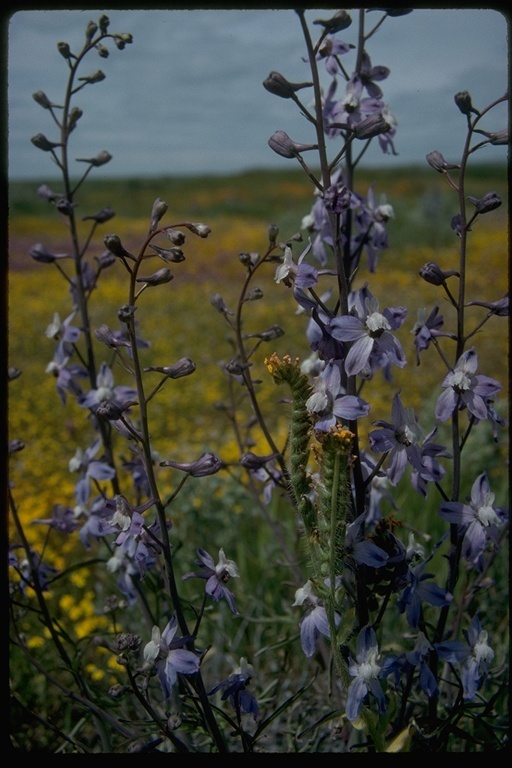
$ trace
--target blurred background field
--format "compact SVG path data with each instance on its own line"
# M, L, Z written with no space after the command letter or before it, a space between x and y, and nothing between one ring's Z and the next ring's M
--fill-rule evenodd
M187 235L184 263L172 264L173 282L144 293L137 313L140 336L152 345L141 353L145 365L168 365L185 356L197 363L195 375L168 383L152 403L151 428L159 460L189 461L210 450L234 465L240 453L222 406L228 398L228 380L222 366L232 355L228 324L209 302L212 295L220 292L227 306L234 310L245 275L239 253L266 251L268 225L277 224L281 241L297 233L313 202L313 189L301 172L255 172L226 177L130 179L87 183L79 197L80 216L92 215L108 205L117 216L96 230L90 254L98 257L104 250L103 235L117 233L127 249L136 249L147 233L152 205L158 196L170 206L161 224L169 226L186 220L207 223L212 231L207 240ZM74 505L73 487L77 477L68 471L68 463L78 446L83 447L86 413L69 399L63 408L55 390L55 379L44 371L53 355L54 345L44 334L56 311L63 320L70 312L69 292L53 266L35 263L28 251L37 242L58 253L69 250L66 227L52 207L35 195L39 183L12 182L9 193L8 364L22 370L20 378L10 383L8 405L9 439L21 439L26 447L12 457L11 478L30 542L42 542L47 533L46 526L31 526L29 521L50 517L54 503ZM458 269L458 241L449 224L457 208L456 195L432 169L412 168L395 171L361 171L357 191L365 195L373 182L377 202L384 191L396 215L388 224L389 249L381 254L375 274L369 274L363 263L355 287L368 282L381 307L405 305L410 313L398 334L410 361L404 370L394 369L391 383L377 376L362 393L372 404L370 415L361 425L363 438L375 419L389 419L393 393L402 388L404 406L413 406L429 432L431 415L445 372L432 349L423 354L421 365L416 367L412 331L420 307L430 311L437 302L445 318L445 329L451 329L454 316L441 288L426 284L417 273L424 263L435 260L444 269ZM295 633L298 616L289 614L295 588L277 540L251 496L237 481L234 467L232 484L219 475L187 483L173 516L176 556L189 571L198 545L215 554L221 546L240 566L246 597L239 595L245 623L229 647L235 661L238 655L264 654L279 638L279 627ZM253 359L253 377L258 380L262 409L282 445L288 430L287 394L273 384L263 360L273 352L306 358L310 353L304 334L305 318L297 313L291 290L274 281L275 265L260 270L252 287L262 288L264 299L244 304L245 333L258 333L278 323L286 334L259 348ZM469 239L467 299L491 301L501 298L508 289L508 191L505 167L476 166L467 177L466 194L477 198L494 189L502 198L503 207L479 218ZM464 490L468 494L476 472L486 467L499 504L505 504L508 490L508 430L502 430L497 444L487 423L474 430L466 450ZM508 417L508 321L494 316L473 339L479 354L479 372L498 379L504 385L497 406L500 416ZM71 577L76 593L72 606L76 631L87 637L105 624L97 605L110 589L78 569ZM125 269L118 263L104 275L91 301L92 324L118 328L117 309L128 300L128 288ZM426 500L413 492L405 479L398 489L398 497L412 526L416 515L435 514L439 498L430 494ZM57 534L52 541L52 562L61 569L85 558L82 547ZM268 512L287 546L296 548L296 521L283 518L278 501ZM167 467L160 472L163 496L171 493L180 477ZM222 606L211 623L213 642L221 647L223 640ZM480 321L487 310L473 306L467 310L467 329ZM59 595L61 614L71 617L68 590ZM255 452L269 453L264 437L255 433ZM119 366L113 366L117 384L129 382ZM185 582L192 600L203 586ZM163 264L156 259L147 263L148 275ZM91 662L91 675L102 676L101 665ZM305 243L294 243L294 256L299 257ZM275 668L285 670L285 662L276 655ZM261 562L268 562L267 573L261 574ZM88 222L83 222L82 237L89 231Z
M88 216L107 206L115 209L116 217L97 228L90 255L97 256L105 250L102 239L108 233L118 234L126 248L137 250L147 232L152 203L159 196L170 206L162 224L170 225L189 220L207 223L213 231L206 240L187 235L184 263L170 265L175 278L165 286L145 293L138 310L139 334L152 345L144 354L147 364L168 365L181 357L189 357L198 365L195 375L168 384L153 404L155 446L164 458L183 460L203 450L213 450L229 461L237 460L237 450L220 404L227 396L227 378L221 367L232 356L228 325L209 303L212 295L219 292L228 306L234 310L245 274L239 253L266 250L268 225L278 225L280 241L299 231L313 200L312 187L300 172L277 173L265 171L228 177L131 179L86 184L79 202L81 215ZM52 207L36 196L37 183L19 182L11 184L9 231L9 364L21 369L24 375L10 387L9 416L11 437L23 438L27 448L14 461L14 472L27 491L37 487L30 514L46 517L51 496L65 478L47 474L46 456L51 456L52 471L66 466L78 443L84 412L70 400L63 409L55 393L53 377L44 372L53 354L53 342L45 338L45 330L57 311L63 320L71 311L68 292L54 267L37 263L29 256L29 248L38 241L55 252L67 252L66 227ZM442 289L424 282L417 273L424 263L436 260L444 270L458 268L458 240L449 225L457 206L456 196L438 173L413 167L406 171L361 172L358 191L364 194L373 182L377 201L383 190L396 215L388 224L389 248L381 254L375 275L368 273L364 260L355 286L367 283L382 307L400 305L408 307L408 317L398 334L410 362L403 370L394 369L392 383L379 376L362 393L373 405L366 428L376 419L389 419L392 393L403 387L405 404L427 413L437 398L444 371L430 349L419 367L415 363L412 330L420 307L430 310L438 302L448 330L455 319ZM244 304L245 332L258 333L276 323L286 331L283 337L261 345L253 360L253 376L261 380L262 405L283 441L287 432L287 412L280 402L285 393L274 387L263 360L273 352L306 358L310 353L304 334L305 320L298 312L290 290L274 281L274 268L271 264L260 270L252 286L263 289L264 299ZM508 200L504 167L476 167L467 180L466 191L476 198L493 189L502 197L503 207L479 218L469 239L467 299L496 300L508 289ZM504 318L493 317L474 338L479 354L479 371L502 381L501 409L508 401L508 324ZM93 327L105 323L117 329L117 309L128 300L126 273L119 262L105 273L91 302ZM484 308L467 308L467 329L484 317ZM144 274L153 272L163 263L156 259L148 262ZM126 381L119 366L115 367L116 383ZM306 243L295 243L294 254L297 259ZM83 222L83 238L89 230L89 222ZM68 485L75 479L64 472ZM263 440L258 449L269 452ZM449 284L456 291L456 277Z

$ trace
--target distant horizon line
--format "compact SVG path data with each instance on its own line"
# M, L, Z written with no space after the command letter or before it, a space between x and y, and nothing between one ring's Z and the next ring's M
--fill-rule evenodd
M261 173L278 175L284 173L291 173L304 174L301 168L275 168L256 166L255 167L232 171L209 171L195 172L167 173L157 172L151 173L119 174L113 173L112 175L93 178L89 181L101 181L135 179L160 179L164 178L183 179L189 179L211 177L220 177L224 178ZM401 172L411 169L430 169L426 160L424 164L420 162L409 162L392 166L377 165L360 167L359 172L385 172L394 171ZM501 168L509 164L507 160L478 160L471 166L469 170L476 166ZM7 183L37 183L41 178L7 175ZM49 181L59 181L63 178L58 174L50 174L44 177ZM318 169L312 169L313 174Z

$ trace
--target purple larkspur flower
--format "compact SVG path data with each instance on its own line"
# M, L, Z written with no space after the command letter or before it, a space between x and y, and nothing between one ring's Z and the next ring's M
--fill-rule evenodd
M461 355L454 369L447 374L442 383L444 390L438 397L435 410L435 416L440 421L446 421L456 408L466 407L473 416L480 420L488 419L488 409L485 401L501 390L502 386L498 381L484 375L476 374L478 363L477 355L474 346Z
M453 664L462 664L461 679L463 686L463 696L465 700L473 699L486 680L488 672L488 667L494 658L494 652L488 643L488 632L482 628L478 614L475 614L467 630L463 630L465 642L456 640L437 643L435 649L441 659Z
M334 77L340 73L340 65L338 57L347 53L354 48L354 45L346 43L336 38L331 35L327 35L323 43L318 50L316 59L325 61L325 67L328 74Z
M201 548L197 548L199 559L195 561L195 564L202 566L199 571L189 572L182 576L183 581L190 578L201 578L206 580L205 589L206 594L212 597L214 601L218 601L223 597L227 602L234 614L238 613L233 593L227 589L226 584L230 578L239 578L239 573L238 568L235 562L226 558L222 547L219 551L219 560L216 565L210 554Z
M345 360L345 369L348 375L360 374L369 366L370 358L377 359L382 356L387 361L401 368L407 365L401 343L394 337L390 331L398 329L404 321L407 313L406 309L402 307L386 308L380 314L378 300L367 289L364 305L364 315L351 314L333 318L330 322L328 328L329 333L337 340L352 343Z
M296 590L293 606L300 606L304 605L309 606L308 610L299 622L300 630L301 645L304 652L307 657L311 657L315 654L317 641L320 636L330 637L329 623L326 611L322 600L314 594L312 581L308 580L304 586ZM335 623L338 627L342 617L335 613Z
M481 571L483 567L483 555L488 541L492 542L497 549L499 538L499 530L505 521L507 510L494 507L495 495L490 489L490 484L486 471L476 478L472 486L471 493L468 504L450 501L442 503L439 512L440 516L449 523L460 525L464 533L462 544L462 555L476 570Z
M436 443L433 440L437 432L437 427L435 427L424 439L420 447L422 468L418 471L414 466L411 476L411 482L415 490L426 498L427 492L427 486L428 482L439 482L445 474L446 470L437 460L440 457L451 458L452 454L448 451L444 445Z
M100 366L96 379L96 388L92 389L87 393L78 397L77 401L80 406L91 409L94 412L98 405L103 401L108 400L112 401L120 407L137 397L137 392L134 388L122 385L115 386L114 381L114 377L111 369L104 361Z
M284 282L285 285L290 286L294 283L297 287L303 289L312 287L318 283L318 270L304 261L305 256L308 254L312 247L311 241L304 250L300 256L297 264L294 264L292 250L289 246L285 246L284 250L283 261L276 269L275 278L276 283Z
M418 310L417 321L412 330L415 337L413 342L416 349L416 357L417 365L420 365L420 352L425 351L429 347L432 340L439 336L448 336L455 339L454 334L441 332L439 329L443 326L444 320L443 316L439 312L439 307L436 305L427 317L424 307Z
M404 408L398 392L394 394L392 406L392 423L381 420L373 422L382 429L372 431L368 437L371 449L378 453L388 453L388 481L395 487L404 474L408 461L416 471L421 472L423 467L420 450L418 444L421 434L416 417L412 408Z
M325 433L332 427L336 425L338 419L345 422L352 421L368 415L370 407L362 398L346 394L344 389L341 385L341 362L334 360L330 360L315 381L312 394L306 402L306 409L315 416L314 429Z
M158 677L166 698L169 698L173 687L176 683L179 675L192 675L198 672L200 662L197 655L183 647L190 639L189 637L175 637L178 628L176 615L173 615L162 633L157 626L153 626L152 633L152 639L146 645L143 652L145 663L150 666L156 665Z
M350 675L354 678L348 689L346 705L346 716L352 722L357 720L366 697L370 692L376 699L381 713L386 712L386 699L379 678L381 672L380 657L376 633L372 627L367 625L359 633L357 641L356 658L350 660L348 670Z
M414 568L410 568L408 573L409 579L409 583L402 592L397 602L397 606L400 613L405 612L408 623L413 629L417 629L420 621L422 609L421 602L425 601L434 606L441 607L451 604L454 596L446 590L433 583L427 581L433 577L433 574L425 573L426 560L422 563Z
M53 375L56 379L56 386L57 392L63 405L65 405L67 400L67 391L77 397L82 395L82 389L78 381L79 378L87 378L88 374L84 366L74 363L70 363L70 356L63 344L58 344L54 354L53 360L46 366L45 372Z
M73 533L81 525L77 519L75 512L72 508L59 504L55 504L53 508L51 517L46 519L35 519L30 522L33 524L45 524L58 531L64 533Z
M247 663L246 659L241 657L239 668L230 676L216 685L207 694L212 695L222 689L222 700L229 700L238 717L244 714L251 714L255 720L258 718L259 709L257 701L253 694L247 689L253 675L253 669L251 665Z

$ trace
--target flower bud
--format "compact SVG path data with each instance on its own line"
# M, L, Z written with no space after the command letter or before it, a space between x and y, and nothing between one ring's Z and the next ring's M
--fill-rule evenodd
M208 452L202 454L199 459L193 462L187 463L176 462L171 460L160 462L160 466L164 467L169 466L185 472L193 477L200 477L215 474L225 467L224 462L213 454Z
M174 277L168 268L163 268L149 276L145 277L141 277L136 279L137 282L142 282L149 286L154 286L167 283L171 281Z
M291 98L295 93L297 91L303 88L313 86L313 82L291 83L278 72L272 71L269 75L263 82L263 86L270 92L283 98Z
M442 270L436 262L427 262L419 271L420 276L428 283L438 286L444 285L448 277L453 276L460 276L456 270Z
M36 192L38 196L49 201L50 202L54 202L58 199L62 198L64 196L60 193L56 193L51 190L47 184L43 184L38 187L37 192Z
M30 139L34 146L44 151L52 151L56 147L62 146L62 144L57 142L52 142L47 139L41 132Z
M247 469L254 470L258 470L265 466L265 464L274 459L279 455L275 453L262 456L258 456L250 451L245 453L240 456L239 461L240 465Z
M121 419L123 411L114 401L105 399L100 402L96 408L95 415L100 419L106 421L117 421Z
M228 374L235 376L242 376L244 372L247 368L251 367L252 363L240 363L237 359L233 358L225 365L225 369Z
M173 379L178 379L190 375L195 372L196 366L194 362L188 358L182 358L175 363L169 366L152 366L144 367L144 372L156 371L165 375Z
M111 698L116 699L121 698L127 691L131 690L130 686L127 686L119 684L115 684L108 689L108 694Z
M79 81L90 84L99 82L105 79L105 75L102 70L97 70L88 76L78 78Z
M249 292L248 292L245 298L245 301L253 301L262 299L264 295L262 290L258 287L256 287Z
M255 266L259 258L259 253L255 252L244 252L239 252L239 257L240 261L244 266L251 267Z
M102 14L98 22L100 30L102 34L106 34L110 23L109 17L107 15L103 14Z
M49 109L54 106L43 91L40 90L32 94L32 98L41 106L45 109Z
M279 130L272 135L268 141L268 144L272 150L281 156L287 158L295 158L300 152L312 149L317 149L319 145L312 145L300 144L293 141L286 132Z
M113 234L109 234L104 237L104 243L106 247L114 256L126 258L134 259L133 255L126 251L122 244L120 239L118 235Z
M11 381L16 379L21 375L22 371L16 367L10 366L8 368L8 381Z
M107 324L103 324L94 331L96 339L110 348L115 349L121 346L130 347L131 343L127 341L119 339Z
M456 164L447 163L444 158L441 152L436 150L426 155L426 159L429 164L435 170L441 173L444 173L448 170L461 168Z
M108 58L109 56L109 50L104 46L99 43L95 45L95 49L97 50L99 56L103 58Z
M508 127L500 131L489 134L490 143L494 145L504 145L508 144L509 138L509 132Z
M103 251L99 256L95 257L95 261L96 260L100 269L104 269L109 267L115 263L115 257L108 251Z
M184 233L179 230L170 227L163 230L166 235L173 245L178 246L183 245L186 239Z
M116 46L119 50L123 50L127 44L131 44L133 41L133 36L129 33L122 33L113 35L114 41Z
M367 117L355 125L351 127L357 139L369 139L386 132L389 131L391 126L387 123L382 114L374 114Z
M188 376L194 373L196 369L196 365L191 359L187 358L182 358L167 368L167 374L169 378L176 379Z
M185 260L185 256L183 252L180 248L175 247L170 249L166 249L153 245L149 246L166 262L170 262L177 263L181 262Z
M258 334L253 334L260 338L264 341L269 341L277 339L285 334L283 328L278 325L274 325L265 331Z
M75 58L77 57L74 57L70 50L69 44L61 41L57 43L57 47L59 52L65 59Z
M80 158L76 158L77 162L87 162L92 166L97 167L101 166L107 163L112 159L112 155L107 151L103 150L97 156L93 158L86 159Z
M274 224L270 224L268 228L268 232L269 242L271 245L275 245L279 233L279 229L278 226Z
M157 198L154 203L152 208L150 230L152 232L156 230L158 223L167 211L168 207L167 203L159 198Z
M462 91L455 94L454 98L455 102L461 113L465 115L470 116L472 112L476 114L479 114L478 110L475 109L472 104L471 97L468 91Z
M475 205L476 211L481 214L489 212L496 209L501 206L502 200L496 192L492 191L485 194L482 198L478 199L468 195L468 200Z
M63 197L56 202L56 207L58 211L62 214L66 216L71 216L73 210L78 204L70 201Z
M509 316L509 296L507 292L501 299L492 302L476 301L472 301L468 302L466 306L481 306L486 308L492 313L498 316Z
M68 129L68 133L71 133L75 128L78 121L83 115L83 111L77 107L71 108L68 118L68 123L67 127Z
M110 208L106 207L97 213L98 214L83 217L83 221L89 220L93 220L99 223L104 223L109 220L115 216L115 211Z
M136 307L133 305L127 304L123 304L119 309L117 313L118 318L121 322L126 323L130 322L135 315Z
M210 299L210 304L218 311L223 314L228 315L234 315L233 311L227 308L222 297L219 293L215 293Z
M9 441L8 448L9 455L16 453L24 449L25 445L23 441L20 439L14 439Z
M347 28L352 24L352 20L349 14L343 10L339 10L329 20L314 20L313 24L319 25L323 26L326 32L330 34L334 34Z
M56 259L67 258L69 257L68 254L59 254L51 252L45 248L41 243L35 245L30 249L29 253L32 258L41 263L53 263Z
M201 223L192 223L188 222L184 225L191 231L195 234L202 238L206 238L211 232L211 228L205 224Z
M98 25L94 22L92 20L88 22L85 33L87 42L90 42L94 36L98 29Z
M177 714L170 714L167 720L167 725L168 729L172 731L177 729L181 727L182 722L182 718Z

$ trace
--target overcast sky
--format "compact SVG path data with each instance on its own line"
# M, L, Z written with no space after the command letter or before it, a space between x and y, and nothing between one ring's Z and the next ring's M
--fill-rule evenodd
M275 130L285 130L293 140L305 143L313 141L312 129L291 101L267 93L261 82L275 69L291 81L309 79L299 19L293 10L99 10L77 11L17 11L8 25L8 172L12 179L47 180L59 175L48 154L36 149L29 139L39 132L54 140L58 135L50 114L35 103L31 94L42 89L53 102L62 103L68 65L57 50L57 41L67 41L74 52L81 49L86 24L106 12L111 21L109 32L131 32L134 43L119 51L109 42L110 56L106 60L90 53L78 74L87 75L100 67L107 79L82 89L73 103L84 111L71 142L71 157L92 157L105 148L114 157L110 163L97 171L95 176L221 174L256 168L290 168L296 162L278 157L266 143ZM388 18L366 46L373 64L388 66L391 75L381 83L385 101L398 122L395 146L399 157L386 156L375 146L367 155L367 165L392 167L396 164L425 163L425 154L436 149L452 162L459 159L465 134L465 120L453 102L454 93L468 89L476 106L482 108L505 93L508 82L507 20L497 9L420 9L402 17ZM482 127L498 131L507 125L508 106L502 104ZM480 160L505 161L504 147L488 147L477 156ZM352 11L353 25L336 36L346 42L356 42L357 11ZM334 11L307 10L307 20L328 18ZM375 10L366 15L366 25L374 25L383 14ZM354 60L351 54L342 57L349 71ZM315 38L321 28L312 26Z

